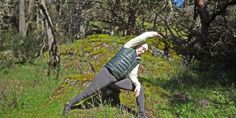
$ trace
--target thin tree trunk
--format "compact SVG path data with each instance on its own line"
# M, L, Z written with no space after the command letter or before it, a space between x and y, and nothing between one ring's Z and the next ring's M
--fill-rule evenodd
M168 4L171 14L173 12L173 8L172 1L170 0L168 0Z
M84 16L84 13L82 13L81 15L80 13L79 20L80 18L79 23L79 32L77 32L77 38L81 39L84 38L85 38L85 19L81 16Z
M136 11L132 10L130 12L130 16L128 17L128 21L127 26L128 24L127 29L127 35L132 35L134 33L134 29L136 21Z
M189 0L184 0L184 7L185 7L189 6L190 2Z
M145 30L145 26L144 25L145 21L145 17L146 16L142 15L142 20L141 27L142 25L142 30Z
M48 63L48 74L49 76L52 68L57 68L57 79L59 76L60 62L60 58L59 53L57 47L57 43L55 37L53 26L52 22L46 7L46 3L45 0L41 0L41 4L40 2L39 6L43 14L44 18L44 24L47 36L49 49L49 57L50 59Z
M34 3L33 0L29 0L28 3L27 15L30 22L31 21L32 21L33 18L32 13L32 8L34 7ZM26 22L26 29L25 27L26 33L28 31L29 25L32 25L28 22Z
M155 17L153 23L153 30L157 29L156 28L157 21L158 15L158 13L155 13Z
M19 32L22 36L26 36L26 27L25 12L25 0L20 0L19 7Z
M36 27L38 32L40 29L39 30L40 26L40 13L41 15L38 5L36 8Z

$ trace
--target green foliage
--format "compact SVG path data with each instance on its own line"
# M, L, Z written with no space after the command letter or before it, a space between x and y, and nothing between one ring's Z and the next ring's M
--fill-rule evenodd
M16 36L16 32L12 31L8 31L10 32L0 33L0 49L1 51L8 50L12 49L12 45L13 41Z
M4 68L13 66L17 61L17 60L14 56L13 51L9 50L4 51L0 52L0 69L3 69Z
M22 37L20 36L19 38L15 38L14 40L13 47L13 51L14 51L17 58L21 58L20 59L23 63L26 62L32 62L37 56L40 50L39 44L40 46L41 42L41 41L37 39L35 35L32 34L32 35L26 37Z
M2 57L4 58L4 57L8 56L9 52L6 56L5 54L4 56L4 52L1 52L1 56L0 61L5 61L9 63L24 63L29 62L29 63L33 62L38 55L40 49L39 45L41 44L41 40L39 39L37 39L36 34L30 34L26 37L23 37L14 31L10 31L6 32L0 33L0 38L1 44L0 42L1 51L3 51L8 52L12 51L12 53L10 57L9 55L9 59L2 60Z
M97 30L107 29L107 27L108 27L106 23L98 21L93 21L95 22L91 22L91 27L94 28L99 29Z

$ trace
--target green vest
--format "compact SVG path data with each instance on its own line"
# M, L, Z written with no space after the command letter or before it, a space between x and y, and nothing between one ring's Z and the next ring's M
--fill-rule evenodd
M131 71L140 63L140 57L139 59L136 53L136 50L132 48L128 48L122 47L118 53L108 62L105 65L105 66L111 73L112 74L118 79L122 79L126 78Z

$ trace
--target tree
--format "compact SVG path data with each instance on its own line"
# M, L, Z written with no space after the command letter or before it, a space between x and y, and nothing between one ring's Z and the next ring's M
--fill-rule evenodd
M26 36L26 31L27 33L26 28L26 21L25 17L26 19L25 12L25 0L20 0L19 5L19 32L22 36Z
M174 45L176 50L180 53L186 57L187 61L194 59L199 60L201 64L206 65L210 65L216 63L220 65L229 66L233 66L232 64L236 62L232 60L235 57L234 52L235 54L235 49L233 45L235 45L235 38L234 33L235 27L232 27L234 23L233 16L235 19L234 9L236 4L236 0L220 0L216 2L215 1L199 0L194 0L194 6L186 6L183 8L179 8L176 13L173 17L176 17L175 20L163 20L167 28L171 35L169 38ZM209 66L202 66L205 67L211 67Z
M39 7L43 16L44 16L44 25L45 31L47 35L48 42L49 58L48 67L49 65L48 70L48 75L50 75L51 69L56 67L57 69L57 79L59 75L60 62L60 58L57 46L57 43L55 37L55 33L51 18L49 15L46 5L46 4L45 0L41 0L38 4L39 4Z
M220 15L225 12L227 7L233 5L235 5L236 4L236 0L219 1L217 5L216 3L215 6L216 9L210 13L209 12L207 2L206 0L195 0L194 19L195 21L198 17L199 16L201 23L199 31L201 35L202 43L204 46L206 43L206 37L207 37L209 32L208 31L210 26L213 20L214 21L216 17L216 16Z

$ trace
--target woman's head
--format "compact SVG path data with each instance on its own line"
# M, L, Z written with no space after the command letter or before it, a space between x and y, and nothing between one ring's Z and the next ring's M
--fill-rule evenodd
M141 45L136 48L136 51L137 55L140 55L148 50L148 45L147 44L143 44Z

